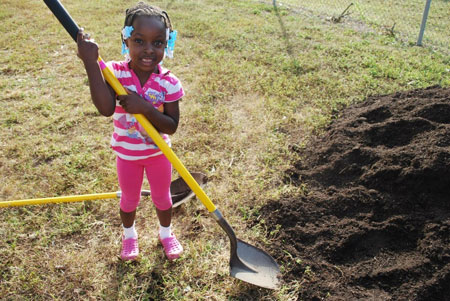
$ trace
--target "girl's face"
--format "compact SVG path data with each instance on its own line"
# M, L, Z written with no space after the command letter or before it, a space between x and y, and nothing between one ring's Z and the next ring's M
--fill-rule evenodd
M166 46L166 29L164 24L158 17L139 16L134 20L132 25L134 29L131 34L131 37L126 40L125 41L129 49L129 53L131 60L130 65L132 69L138 73L143 73L145 74L158 72L157 64L164 58L164 50Z

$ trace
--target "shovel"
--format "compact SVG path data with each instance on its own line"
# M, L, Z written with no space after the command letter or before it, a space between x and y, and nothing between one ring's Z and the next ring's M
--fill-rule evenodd
M134 116L159 148L191 189L226 233L230 240L230 272L231 276L252 284L262 287L272 289L276 289L279 284L280 273L278 265L271 256L264 251L245 242L237 238L232 228L182 163L153 126L142 114L134 114ZM44 0L45 3L68 32L75 41L76 41L79 28L69 14L58 0ZM118 95L126 95L128 94L109 68L107 68L103 60L99 56L98 61L105 79Z

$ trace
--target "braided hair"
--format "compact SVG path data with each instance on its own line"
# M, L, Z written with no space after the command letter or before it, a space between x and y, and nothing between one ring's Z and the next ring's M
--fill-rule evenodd
M143 16L158 17L164 23L165 27L172 31L172 25L169 17L166 11L161 10L159 7L149 5L144 2L139 2L137 5L126 10L126 15L125 19L124 26L132 26L134 19L139 16Z

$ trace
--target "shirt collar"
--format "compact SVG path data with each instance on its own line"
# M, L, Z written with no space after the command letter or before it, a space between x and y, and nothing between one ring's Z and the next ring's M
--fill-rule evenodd
M164 76L168 75L170 71L162 66L160 65L162 64L159 64L157 65L159 73L160 76Z
M168 75L170 72L171 71L167 69L162 66L160 65L162 64L158 64L157 66L159 74L154 74L154 76L158 76L160 77ZM128 71L132 70L129 64L130 63L126 63L125 65L127 70Z

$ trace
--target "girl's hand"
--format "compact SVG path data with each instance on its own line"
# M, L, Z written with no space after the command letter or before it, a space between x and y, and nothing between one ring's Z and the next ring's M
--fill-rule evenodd
M94 40L90 38L89 34L85 34L83 30L84 29L80 29L77 35L78 57L82 60L85 65L87 64L96 63L99 55L98 49L99 49L98 45L94 42Z
M120 104L124 109L127 113L134 114L146 114L144 113L150 109L148 108L153 106L137 94L127 89L126 90L128 94L129 95L118 95L117 98L118 99Z

